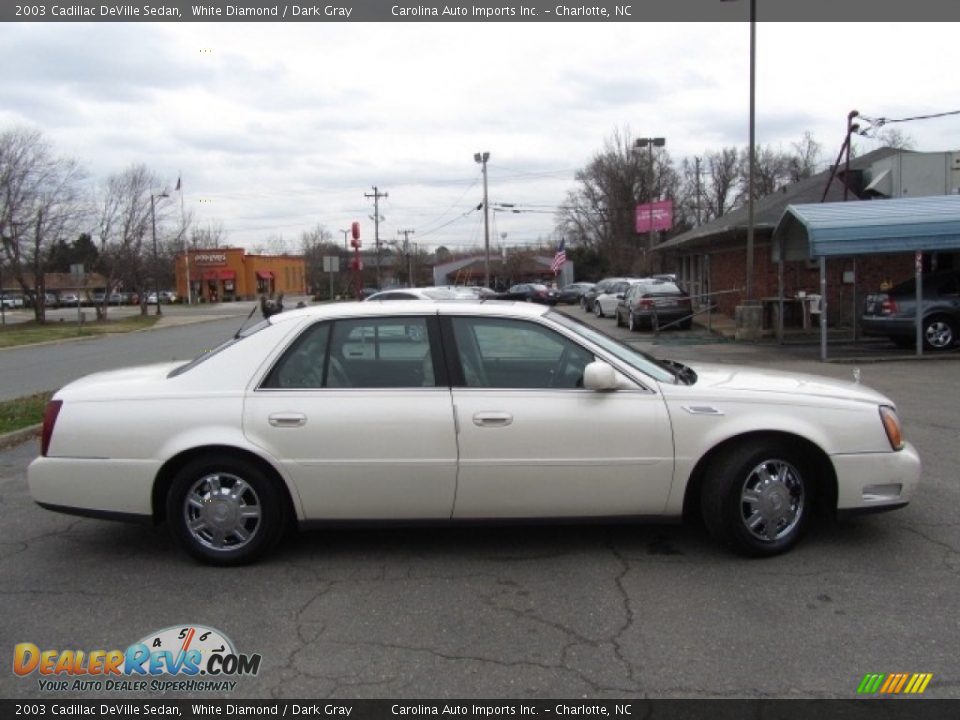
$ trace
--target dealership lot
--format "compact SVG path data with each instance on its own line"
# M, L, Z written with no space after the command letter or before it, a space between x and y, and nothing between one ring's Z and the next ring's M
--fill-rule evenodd
M303 533L261 564L230 571L199 566L176 553L164 530L56 515L34 506L25 489L25 467L37 452L33 442L0 453L0 571L5 599L0 631L10 653L14 643L31 642L43 649L119 650L159 629L182 624L203 624L223 631L240 651L264 656L258 676L240 679L231 697L852 697L866 672L933 672L927 697L960 697L960 675L955 650L960 640L955 598L960 590L960 534L955 513L960 501L956 466L960 419L954 392L960 364L953 358L863 365L861 380L892 397L924 462L923 484L915 502L900 512L818 527L794 552L771 560L749 561L722 552L699 528L617 525L339 529ZM850 378L850 365L824 365L787 350L729 343L695 343L677 333L650 347L655 354L691 362L738 362ZM42 697L36 675L22 678L0 674L0 697ZM649 345L649 334L633 334L631 339ZM167 331L142 334L144 343ZM612 320L596 323L612 332Z

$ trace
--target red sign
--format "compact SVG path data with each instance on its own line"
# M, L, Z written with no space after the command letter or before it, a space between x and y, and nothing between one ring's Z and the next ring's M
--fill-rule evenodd
M354 221L351 226L351 230L352 238L356 240L360 240L360 222Z
M669 230L672 226L673 211L672 206L672 200L664 200L651 203L637 205L635 212L635 232L639 234L650 232L650 230Z

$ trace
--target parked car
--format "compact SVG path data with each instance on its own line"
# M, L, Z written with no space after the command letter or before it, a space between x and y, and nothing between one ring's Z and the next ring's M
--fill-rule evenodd
M522 283L510 287L508 290L500 294L499 298L505 300L512 300L541 303L542 304L553 305L557 303L559 296L559 292L555 289L540 283Z
M99 373L66 385L47 404L38 456L28 467L28 484L34 500L47 509L93 517L166 522L177 544L200 561L227 566L253 560L271 548L289 525L351 520L466 521L497 519L643 517L678 519L697 512L720 543L746 555L767 556L786 551L800 539L814 513L887 511L908 504L918 485L921 460L904 437L892 400L860 383L767 370L657 360L563 313L526 303L339 303L274 314L189 363L175 362ZM584 408L589 407L592 440L583 439Z
M161 304L170 304L176 299L176 295L171 291L160 291L160 300ZM156 291L150 291L146 297L146 305L155 305L157 302L157 295Z
M80 297L76 292L61 292L59 296L59 305L62 307L77 307L80 303Z
M613 286L618 283L628 279L624 277L609 277L600 280L592 287L583 292L580 299L580 308L587 312L594 312L594 301L599 294L606 292Z
M586 282L575 282L567 285L559 290L558 304L565 304L576 305L580 303L580 299L584 292L595 286L594 283Z
M931 350L947 350L957 344L960 330L960 270L948 270L929 274L923 277L922 286L923 301L921 334L924 348ZM916 282L914 277L886 291L868 295L865 301L861 324L864 335L872 336L887 336L900 347L913 347L916 342Z
M0 296L0 303L4 308L11 309L18 309L24 307L24 303L23 296L18 294L5 293Z
M692 304L688 294L672 282L649 280L642 280L631 285L616 306L616 321L618 327L625 325L633 332L643 328L652 328L655 322L658 328L675 322L681 329L689 329L692 324Z
M636 279L626 279L614 283L607 286L605 290L597 294L593 301L593 311L596 317L600 318L613 316L616 312L618 304L630 286L640 281Z
M377 292L365 298L363 302L378 301L409 300L426 300L430 301L441 300L473 300L477 297L472 291L442 287L428 287L424 288L398 288Z

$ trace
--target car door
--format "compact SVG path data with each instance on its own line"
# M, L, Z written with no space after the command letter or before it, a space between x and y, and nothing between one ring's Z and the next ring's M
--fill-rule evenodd
M409 317L367 317L321 322L306 328L273 365L256 388L249 392L244 406L244 431L249 439L278 459L295 483L308 519L449 518L452 512L457 464L457 451L451 400L439 347L436 315Z
M487 316L454 315L442 318L446 351L454 365L451 369L460 458L454 518L527 517L584 517L618 515L656 515L663 512L671 486L674 462L672 432L665 404L658 392L640 385L608 393L582 389L583 368L595 359L593 352L538 321Z

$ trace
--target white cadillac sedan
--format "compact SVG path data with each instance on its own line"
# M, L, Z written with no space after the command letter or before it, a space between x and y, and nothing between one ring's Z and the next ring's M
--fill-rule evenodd
M47 509L96 517L167 522L177 543L197 559L222 566L247 562L269 550L290 524L351 521L633 517L663 520L701 515L711 533L722 543L746 555L769 556L795 545L814 513L890 510L907 504L918 483L921 461L905 440L892 401L865 386L818 377L728 366L686 365L656 360L562 313L529 303L338 303L283 313L252 327L195 360L100 373L71 383L56 394L45 412L40 455L28 468L33 499Z

